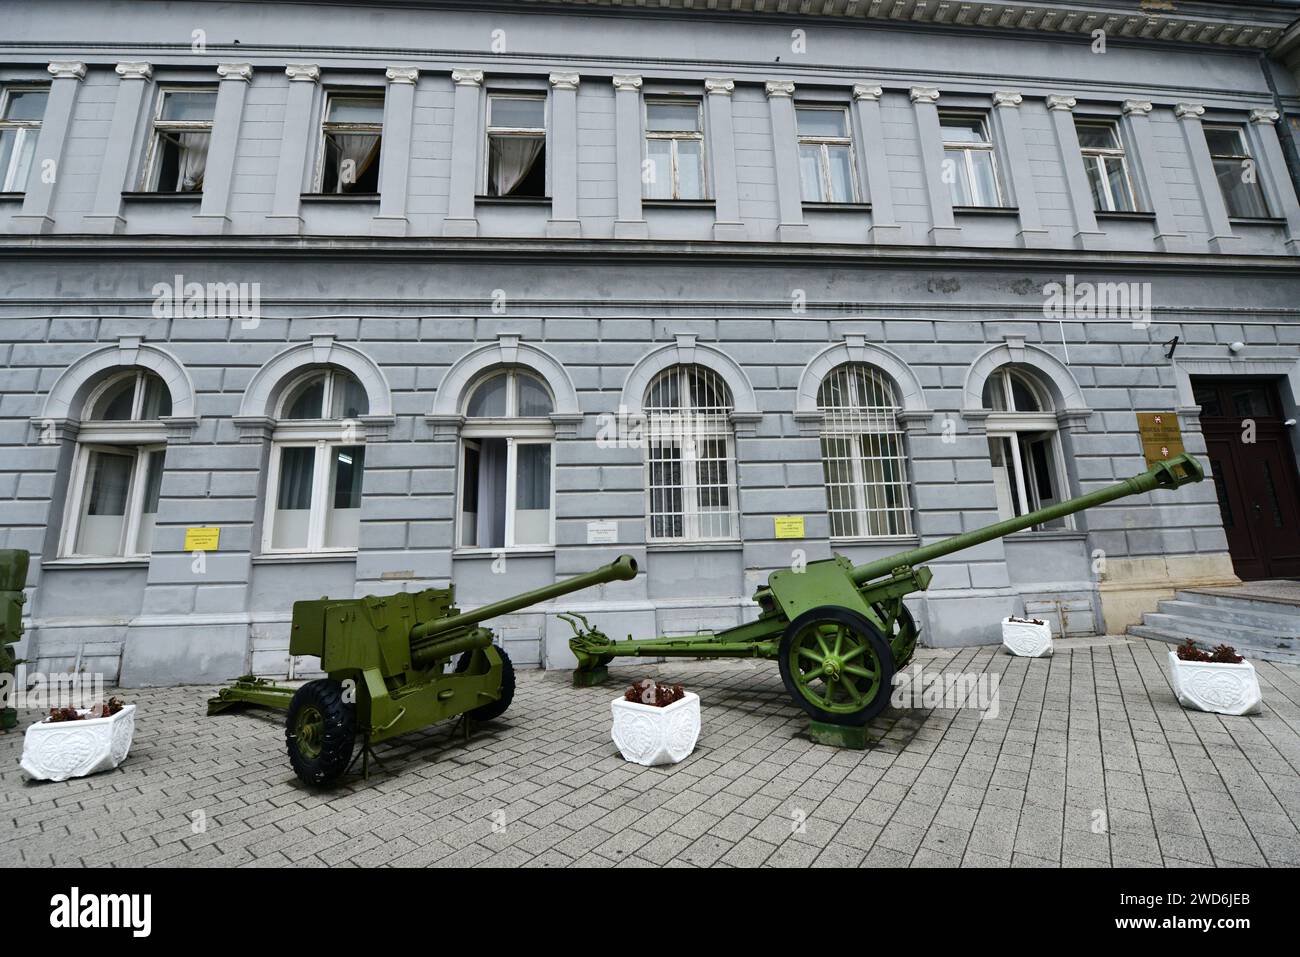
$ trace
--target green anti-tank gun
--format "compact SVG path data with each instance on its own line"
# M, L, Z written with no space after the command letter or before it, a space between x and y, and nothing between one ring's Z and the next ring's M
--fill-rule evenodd
M858 566L840 555L796 569L775 571L753 597L761 612L756 620L723 630L678 637L615 641L591 627L583 616L564 616L576 633L569 643L578 661L574 684L593 685L607 676L606 664L619 656L776 659L788 694L815 721L830 725L863 726L886 707L894 674L910 661L920 632L902 599L927 588L933 575L922 563L1121 498L1201 481L1205 474L1196 459L1184 453L1114 485L976 530Z

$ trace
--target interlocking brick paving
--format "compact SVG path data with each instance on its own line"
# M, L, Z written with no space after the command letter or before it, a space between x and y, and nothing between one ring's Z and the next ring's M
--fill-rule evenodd
M789 702L773 662L639 663L622 674L684 684L702 695L703 732L694 755L675 767L645 768L623 762L611 741L609 700L620 686L573 689L565 672L521 671L514 705L500 721L478 727L468 744L447 723L378 748L382 770L324 793L304 789L288 767L279 715L251 710L206 718L207 687L126 691L140 707L131 756L119 770L65 783L26 783L17 766L22 734L0 734L0 865L327 866L972 866L1300 866L1300 667L1257 663L1266 709L1259 717L1227 717L1184 711L1173 698L1166 672L1167 645L1108 638L1058 642L1055 658L1036 660L1009 657L995 647L919 651L925 670L998 675L1000 713L984 721L974 709L888 710L871 726L878 743L863 753L812 744L804 715Z

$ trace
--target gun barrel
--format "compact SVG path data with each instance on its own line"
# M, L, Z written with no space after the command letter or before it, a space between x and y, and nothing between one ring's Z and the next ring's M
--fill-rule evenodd
M1204 479L1203 467L1190 453L1183 453L1167 461L1158 463L1146 471L1108 487L1031 512L902 553L854 567L850 574L856 584L861 585L887 575L900 566L912 566L1052 520L1127 496L1145 493L1158 488L1175 488Z
M624 554L610 564L585 573L450 617L421 623L411 630L410 638L413 643L473 626L483 621L595 585L617 580L630 580L636 576L638 568L636 560L632 556Z

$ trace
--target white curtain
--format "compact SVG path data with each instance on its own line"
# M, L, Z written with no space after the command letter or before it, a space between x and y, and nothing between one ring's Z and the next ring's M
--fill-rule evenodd
M181 133L178 138L180 148L178 162L177 192L198 192L202 191L210 138L210 133Z
M345 186L355 186L378 158L380 142L380 136L375 134L335 134L331 137L338 150L338 162L337 179L333 191L337 193L348 192ZM353 172L350 182L344 183L344 172L350 166Z
M514 136L498 136L491 140L490 148L491 196L509 196L527 176L543 151L544 139Z

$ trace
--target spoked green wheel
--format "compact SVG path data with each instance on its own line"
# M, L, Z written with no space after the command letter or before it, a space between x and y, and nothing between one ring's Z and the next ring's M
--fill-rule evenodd
M304 684L295 692L286 716L286 742L291 764L295 772L304 783L311 785L327 785L344 773L352 757L356 733L356 705L345 701L342 683L329 679L321 679Z
M787 690L798 705L816 720L839 725L862 726L881 712L888 704L895 667L889 646L876 627L864 616L843 607L823 606L801 614L787 627L781 642L778 659L781 676Z

